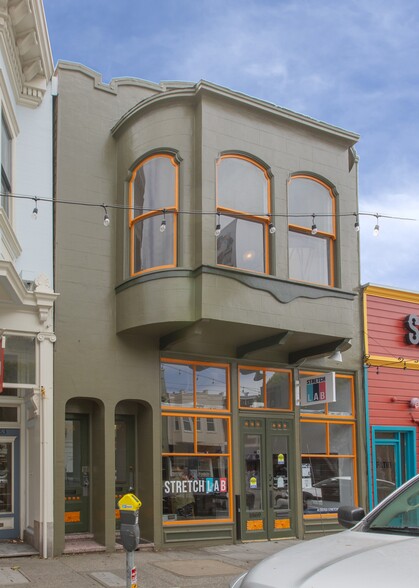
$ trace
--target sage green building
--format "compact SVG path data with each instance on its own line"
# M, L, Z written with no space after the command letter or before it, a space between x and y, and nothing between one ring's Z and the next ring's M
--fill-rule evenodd
M297 537L337 530L336 510L341 503L365 503L364 412L362 395L361 306L359 295L359 238L354 226L358 216L356 134L210 83L152 83L124 77L104 84L98 74L81 65L61 61L57 68L58 94L55 100L56 185L55 226L56 325L55 370L55 553L61 553L72 533L85 533L107 549L113 551L118 524L117 498L132 490L141 500L141 537L157 546Z

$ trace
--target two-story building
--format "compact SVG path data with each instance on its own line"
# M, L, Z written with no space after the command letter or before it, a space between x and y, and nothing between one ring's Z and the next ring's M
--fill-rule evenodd
M130 489L141 498L141 537L158 546L296 537L337 530L336 510L341 503L366 502L366 464L362 452L365 436L362 372L361 305L359 294L359 236L353 225L358 221L356 134L207 82L156 84L126 77L104 84L100 75L79 64L60 62L57 67L58 91L56 106L56 289L61 293L56 305L55 404L55 553L61 553L69 536L84 532L104 548L115 549L116 500ZM334 402L315 403L325 393L336 392Z
M0 92L1 126L0 158L1 168L0 235L0 540L26 540L44 557L52 554L53 531L53 346L55 339L53 320L53 305L56 295L53 290L53 216L52 212L53 176L52 106L51 77L54 69L42 2L38 0L17 1L3 0L0 4Z

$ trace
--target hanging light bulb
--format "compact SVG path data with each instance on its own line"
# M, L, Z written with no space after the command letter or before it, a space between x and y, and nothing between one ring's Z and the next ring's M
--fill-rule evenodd
M268 227L270 235L271 234L275 234L276 232L276 228L274 224L272 223L272 219L269 223L269 227Z
M35 202L35 206L32 212L32 218L35 220L37 220L38 215L38 211L37 202L38 200L35 196L34 200Z
M167 211L163 210L163 218L161 222L160 229L159 229L162 234L166 229L166 220L165 216L166 212Z
M313 220L312 221L311 233L312 235L316 235L318 231L317 227L315 223L315 214L313 214L312 217Z
M220 214L221 213L217 213L217 222L215 230L215 236L218 237L220 235L221 231Z
M377 221L375 226L373 230L373 236L376 237L378 236L380 228L379 225L379 216L377 213L376 217Z
M354 213L355 217L356 221L355 219L354 228L357 233L358 232L360 231L359 219L359 215L356 213Z
M108 215L106 206L102 205L102 206L104 210L104 215L103 224L106 228L107 227L110 225L110 219Z

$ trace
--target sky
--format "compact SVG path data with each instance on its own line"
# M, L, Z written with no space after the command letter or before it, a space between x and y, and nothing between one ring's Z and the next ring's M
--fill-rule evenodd
M248 0L44 0L54 61L63 60L81 63L101 73L106 83L115 77L135 77L154 82L176 80L196 82L203 79L278 105L359 134L361 138L356 147L359 158L359 212L411 219L379 218L380 231L377 237L372 235L376 217L360 216L361 262L361 282L419 292L419 52L419 1L412 0Z

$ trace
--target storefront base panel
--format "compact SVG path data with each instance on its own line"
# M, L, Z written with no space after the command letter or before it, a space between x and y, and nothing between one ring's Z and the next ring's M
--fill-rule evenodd
M164 544L168 544L194 542L200 541L209 544L217 542L232 543L234 539L232 526L222 526L210 527L206 526L204 527L193 527L163 528L163 536Z
M344 529L338 524L337 519L317 519L309 521L305 519L304 524L304 537L313 536L323 535L342 531Z

